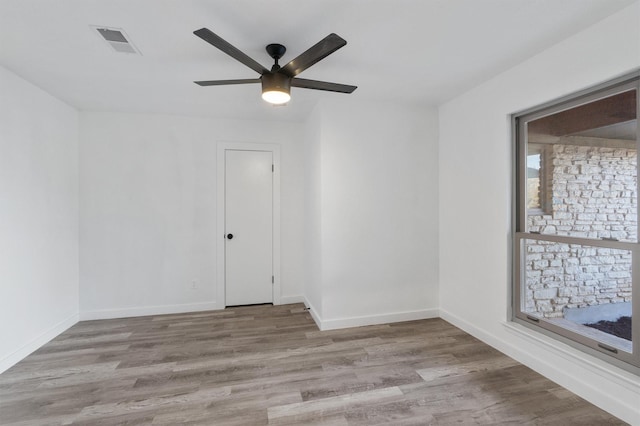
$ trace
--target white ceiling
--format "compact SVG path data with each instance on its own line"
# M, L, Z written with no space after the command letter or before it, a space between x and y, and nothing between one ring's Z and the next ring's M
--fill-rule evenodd
M73 106L83 110L146 112L235 118L301 120L310 112L318 99L345 96L362 100L393 100L424 105L436 105L454 97L582 29L631 4L632 0L232 0L0 0L0 64ZM192 34L201 27L207 27L270 69L271 60L263 49L266 44L277 42L288 47L282 65L334 31L348 41L347 45L303 73L299 77L358 85L358 89L351 95L292 88L292 102L283 107L270 107L260 99L260 85L199 87L192 81L259 77L256 73ZM91 25L123 28L143 56L116 53L91 29Z

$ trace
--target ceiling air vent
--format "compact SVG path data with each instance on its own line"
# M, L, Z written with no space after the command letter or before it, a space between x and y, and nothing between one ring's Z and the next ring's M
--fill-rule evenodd
M117 52L135 54L141 54L139 50L135 47L126 33L121 28L115 28L95 26L91 26L91 28L95 29L102 39Z

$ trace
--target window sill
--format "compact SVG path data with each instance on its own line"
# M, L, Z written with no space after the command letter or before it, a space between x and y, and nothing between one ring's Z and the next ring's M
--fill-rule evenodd
M561 357L575 365L582 367L602 377L628 389L630 392L640 393L640 369L629 365L629 371L618 366L582 352L559 340L520 324L511 321L503 322L502 323L506 330L517 337L522 338L538 346L542 346L554 354Z

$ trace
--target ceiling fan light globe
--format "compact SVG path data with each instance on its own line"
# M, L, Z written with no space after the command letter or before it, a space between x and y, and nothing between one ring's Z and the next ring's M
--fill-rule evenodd
M269 91L263 91L262 95L262 99L269 103L277 105L287 103L291 99L290 94L284 91L273 90Z

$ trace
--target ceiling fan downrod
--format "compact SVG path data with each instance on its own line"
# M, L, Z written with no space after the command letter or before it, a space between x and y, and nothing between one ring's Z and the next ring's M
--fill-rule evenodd
M266 46L266 50L270 57L271 57L276 61L272 67L271 72L275 72L280 69L279 65L278 60L283 57L286 51L286 47L280 44L274 43L275 44L270 44Z

